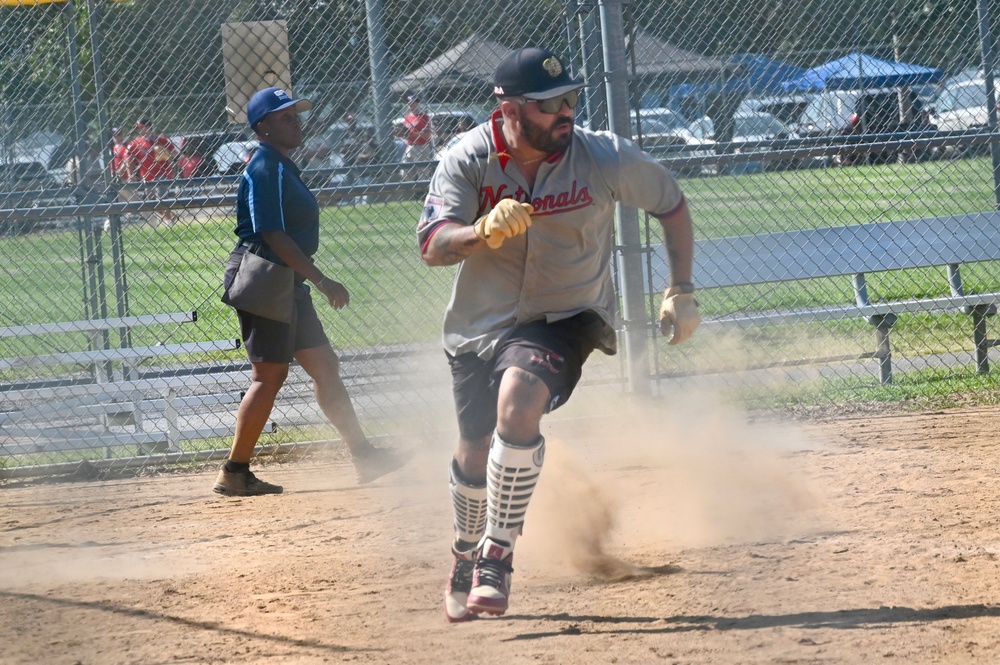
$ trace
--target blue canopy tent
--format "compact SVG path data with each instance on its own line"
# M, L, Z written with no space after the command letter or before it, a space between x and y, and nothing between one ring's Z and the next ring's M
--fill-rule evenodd
M786 94L782 83L803 76L805 69L773 59L761 54L741 53L730 57L727 62L738 75L729 76L724 80L680 84L670 88L668 97L676 103L692 98L701 100L710 95L727 94L731 95L760 97Z
M836 90L923 85L936 83L944 76L944 72L939 69L906 63L882 60L862 53L853 53L805 71L801 76L785 81L783 87L786 92L818 92L824 90Z
M806 69L779 61L760 54L741 53L729 58L728 63L743 65L745 69L745 76L739 77L745 81L747 94L758 96L779 95L785 92L783 82L795 79L805 74Z

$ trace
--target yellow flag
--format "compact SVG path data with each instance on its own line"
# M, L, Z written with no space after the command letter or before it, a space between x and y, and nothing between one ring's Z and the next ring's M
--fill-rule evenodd
M49 4L66 2L68 0L0 0L0 6L28 6Z

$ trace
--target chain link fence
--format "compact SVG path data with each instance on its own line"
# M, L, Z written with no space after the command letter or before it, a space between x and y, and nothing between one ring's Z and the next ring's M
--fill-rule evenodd
M350 309L320 311L364 425L372 436L391 435L403 424L447 431L452 420L449 374L437 339L453 272L421 264L414 231L434 158L412 162L402 121L412 95L431 119L433 155L491 113L491 72L509 49L540 43L566 54L587 84L578 123L629 134L681 177L699 238L696 278L705 325L690 343L671 348L657 334L656 315L667 274L656 220L620 219L615 275L622 295L622 355L592 359L583 385L616 384L623 390L660 393L705 386L761 406L871 399L872 391L927 381L957 392L990 382L990 322L1000 298L999 168L992 44L998 11L987 3L887 1L836 3L617 3L259 0L81 0L46 3L6 0L0 6L0 468L5 477L72 470L198 461L224 457L249 373L234 314L220 302L222 265L234 243L235 193L240 171L254 148L242 105L255 89L280 84L316 104L305 117L306 144L293 156L323 205L319 264L352 290ZM293 367L260 450L323 445L335 436L313 404L308 379ZM121 150L144 129L162 138L156 175L121 167Z

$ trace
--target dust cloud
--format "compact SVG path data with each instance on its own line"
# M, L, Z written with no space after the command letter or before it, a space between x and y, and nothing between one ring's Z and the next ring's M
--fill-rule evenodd
M740 409L720 403L706 394L640 404L618 397L614 405L602 404L603 415L579 418L570 413L546 425L547 458L519 545L534 561L565 565L600 579L615 580L650 573L662 565L665 557L682 549L751 542L769 542L802 536L823 529L822 492L796 467L795 452L824 446L821 441L809 440L792 426L749 423ZM625 549L649 560L639 564L621 560L614 553ZM594 411L584 404L583 412Z

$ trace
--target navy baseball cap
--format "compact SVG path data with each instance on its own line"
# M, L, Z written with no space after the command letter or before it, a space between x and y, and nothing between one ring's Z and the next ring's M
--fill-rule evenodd
M555 97L584 86L584 82L571 78L565 62L552 51L534 47L528 47L509 53L498 65L494 74L494 95L504 97L523 97L537 100Z
M254 128L268 114L293 106L298 111L309 111L313 106L311 101L304 99L293 99L282 88L271 87L256 92L251 98L247 106L247 117L250 127Z

